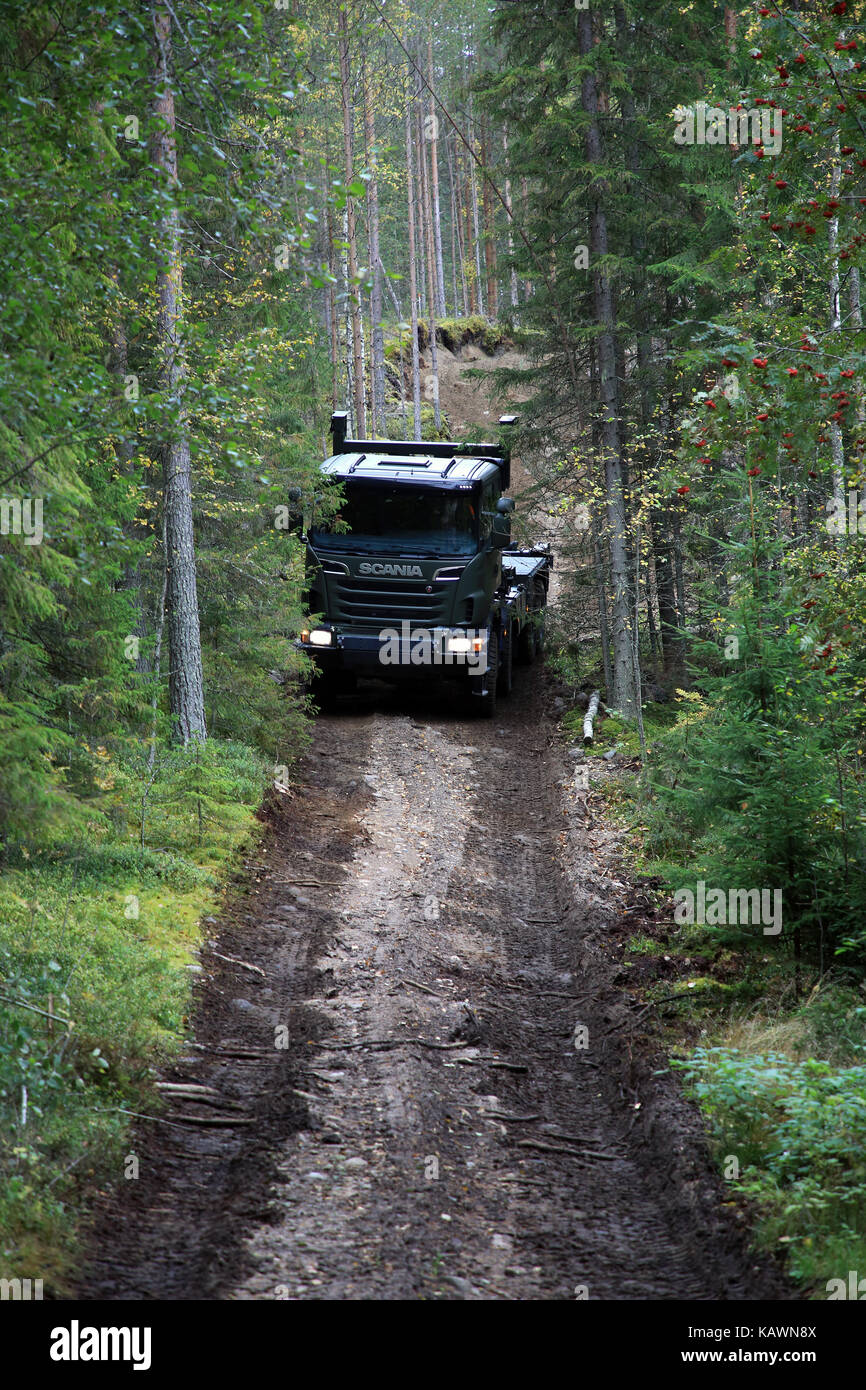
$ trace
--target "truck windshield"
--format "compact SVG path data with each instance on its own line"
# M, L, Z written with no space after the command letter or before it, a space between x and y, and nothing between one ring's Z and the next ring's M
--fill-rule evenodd
M330 524L310 529L310 542L318 550L360 550L379 553L404 553L442 555L471 555L478 549L478 497L472 492L419 487L410 483L374 484L348 481L344 487L345 502ZM346 522L347 530L336 528L339 522Z

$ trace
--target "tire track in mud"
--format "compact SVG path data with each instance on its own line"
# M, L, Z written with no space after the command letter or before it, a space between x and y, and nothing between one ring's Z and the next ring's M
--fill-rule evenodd
M659 1077L652 1044L629 1027L636 1009L613 981L618 967L608 948L618 909L616 895L589 865L588 837L579 818L563 815L567 762L547 706L543 672L517 672L514 691L491 722L468 719L447 696L370 693L318 725L298 796L278 813L248 897L239 897L218 949L264 969L266 980L213 959L199 990L196 1039L203 1046L260 1053L240 1065L192 1048L177 1077L206 1081L254 1122L233 1133L193 1130L182 1159L172 1154L176 1138L158 1125L147 1131L147 1183L126 1185L103 1214L87 1296L259 1299L560 1299L789 1298L792 1294L773 1266L750 1256L708 1162L697 1117L670 1077ZM289 1049L274 1052L274 1028L288 1025Z
M711 1180L704 1229L695 1230L693 1204L657 1200L669 1169L648 1181L643 1172L666 1158L638 1150L634 1104L603 1037L617 1016L601 1006L578 945L591 923L568 889L559 841L562 819L554 766L561 753L542 710L537 680L527 672L491 726L420 711L421 726L408 715L376 716L369 755L375 802L363 817L367 843L341 898L341 959L326 962L336 991L325 1007L320 1058L327 1075L310 1105L328 1142L290 1143L279 1167L286 1188L277 1222L251 1235L246 1249L256 1270L234 1290L234 1297L275 1296L302 1297L399 1297L616 1298L716 1298L748 1296L766 1285L740 1248L731 1259ZM575 1025L588 1028L589 1048L575 1047Z

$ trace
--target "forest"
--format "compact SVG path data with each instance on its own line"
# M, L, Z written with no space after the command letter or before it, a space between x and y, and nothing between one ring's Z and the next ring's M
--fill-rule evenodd
M479 429L452 409L455 361L518 418L523 542L543 531L554 547L559 585L548 615L544 687L559 739L578 748L589 696L602 693L598 735L585 752L597 817L617 829L621 869L654 906L624 945L628 984L657 1015L666 1066L699 1112L728 1203L800 1299L835 1297L829 1283L866 1266L866 562L866 348L860 276L866 259L866 5L865 1L455 0L175 0L9 0L0 11L0 767L0 1276L39 1277L61 1298L75 1285L95 1197L122 1178L134 1116L155 1112L154 1081L190 1036L196 962L262 833L263 809L290 799L321 726L311 664L295 642L309 615L304 546L286 519L294 507L336 513L340 496L320 489L331 412L345 410L352 439L473 440ZM718 914L676 911L700 885L782 894L778 926L758 934Z

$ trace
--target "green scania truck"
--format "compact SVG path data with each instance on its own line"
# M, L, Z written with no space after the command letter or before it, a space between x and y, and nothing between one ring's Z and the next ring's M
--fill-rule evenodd
M512 499L504 494L510 484L510 435L516 416L500 418L501 441L497 444L347 439L347 414L334 413L331 423L334 454L321 465L322 478L341 489L342 504L328 523L313 518L305 536L307 573L306 609L312 616L297 642L318 668L313 693L321 708L332 707L341 694L352 692L359 678L423 682L441 678L461 682L468 704L482 716L491 717L498 697L510 693L513 662L532 662L544 642L544 617L552 560L548 548L518 549L511 542Z

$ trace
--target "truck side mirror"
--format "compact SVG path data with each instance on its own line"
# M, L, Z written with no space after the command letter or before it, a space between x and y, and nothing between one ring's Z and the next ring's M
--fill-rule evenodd
M514 512L515 508L515 502L513 498L503 496L499 498L496 507L497 514L507 515Z
M511 541L511 526L509 516L498 511L494 519L491 536L491 542L494 549L502 549L507 548Z

